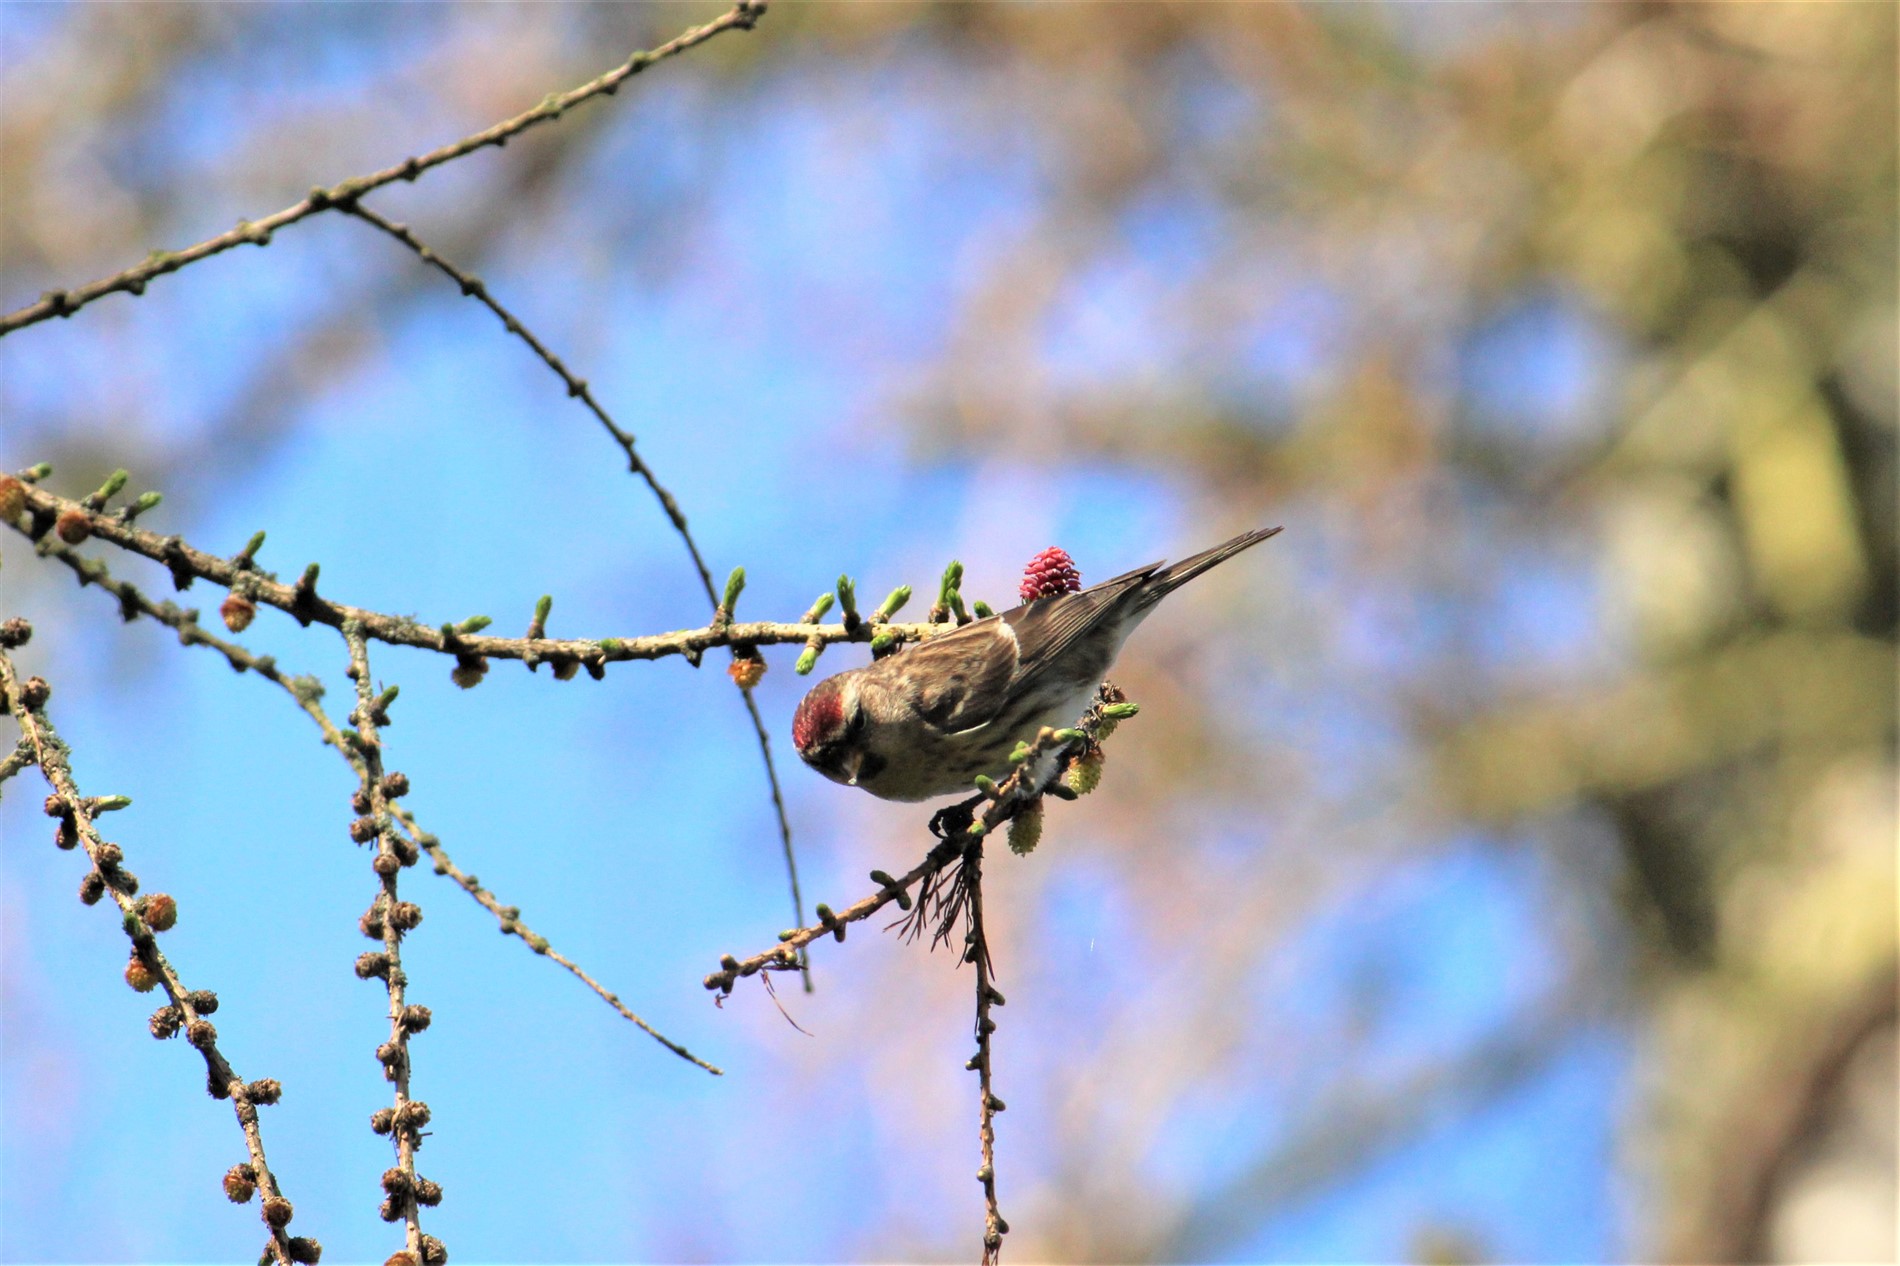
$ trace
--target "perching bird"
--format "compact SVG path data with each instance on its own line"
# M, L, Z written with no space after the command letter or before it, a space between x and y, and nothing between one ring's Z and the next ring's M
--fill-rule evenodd
M1129 634L1166 595L1199 574L1282 530L1276 527L1251 531L1172 565L1152 564L1078 591L1056 593L941 634L869 664L820 681L800 703L793 721L793 740L801 759L827 777L888 800L915 801L969 790L978 774L1000 779L1010 771L1010 755L1019 741L1033 739L1042 726L1070 726L1086 710ZM1061 551L1051 550L1032 563L1025 597L1039 584L1075 585L1073 566Z

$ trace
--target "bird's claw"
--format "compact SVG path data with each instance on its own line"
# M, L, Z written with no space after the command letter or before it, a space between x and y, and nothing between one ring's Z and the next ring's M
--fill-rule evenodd
M929 829L936 838L947 841L962 836L974 822L974 808L986 798L980 795L941 809L929 821Z

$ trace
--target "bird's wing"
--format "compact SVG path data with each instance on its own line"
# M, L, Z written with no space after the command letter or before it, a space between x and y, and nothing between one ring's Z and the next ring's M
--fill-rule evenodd
M998 618L1015 632L1021 666L1009 690L1014 697L1033 685L1051 665L1064 662L1077 642L1093 633L1104 621L1119 618L1124 600L1163 566L1159 561L1096 584L1078 593L1034 601L1001 614Z
M1000 615L1017 634L1021 667L1009 690L1016 698L1034 685L1050 665L1068 663L1078 670L1107 672L1119 644L1107 645L1107 655L1101 664L1088 668L1070 656L1077 643L1093 634L1102 624L1140 614L1130 604L1145 610L1191 579L1245 549L1280 532L1280 527L1246 532L1222 544L1170 565L1158 561L1122 574L1071 595L1033 601Z
M879 663L916 685L909 701L931 726L950 733L989 723L1008 696L1007 686L1018 665L1017 641L1003 625L1001 616L992 616L924 641Z

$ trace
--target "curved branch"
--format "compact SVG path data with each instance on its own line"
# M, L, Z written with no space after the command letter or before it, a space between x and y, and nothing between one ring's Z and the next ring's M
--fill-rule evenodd
M641 477L655 496L687 549L710 604L718 603L712 577L675 497L659 483L653 471L637 453L634 436L617 424L595 397L587 381L578 377L515 315L494 298L481 278L455 265L418 238L406 225L389 220L355 200L342 210L394 238L426 263L455 281L463 294L476 299L500 319L508 332L521 340L562 382L571 398L579 399L623 451L630 472Z
M633 435L618 425L596 398L587 381L577 377L541 339L495 297L477 275L459 267L421 240L407 225L391 221L357 201L345 207L346 212L385 233L456 283L463 294L483 304L562 381L570 398L578 399L600 423L624 454L630 472L639 476L653 493L686 548L709 603L718 611L719 603L709 571L676 498L659 481L649 465L639 456ZM766 729L749 686L741 685L741 691L761 754L787 869L795 921L802 923L803 913L792 833ZM805 971L805 988L811 990L810 975Z

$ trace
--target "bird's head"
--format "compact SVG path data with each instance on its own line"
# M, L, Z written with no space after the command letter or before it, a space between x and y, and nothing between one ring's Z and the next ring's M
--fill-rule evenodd
M846 673L823 680L807 694L795 712L792 730L793 741L800 757L810 766L837 782L855 784L864 759L861 738L864 718L855 687Z

